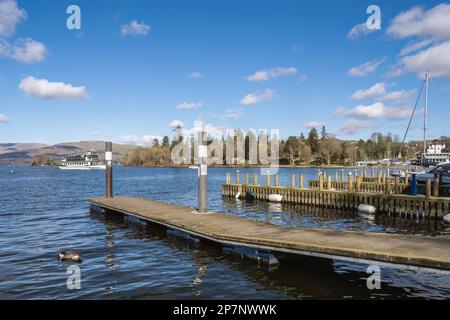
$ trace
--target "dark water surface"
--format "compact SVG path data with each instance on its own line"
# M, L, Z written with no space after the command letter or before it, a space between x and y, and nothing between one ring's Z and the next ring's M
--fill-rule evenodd
M16 298L145 299L233 299L370 298L433 298L448 299L450 295L450 280L448 275L381 267L381 290L368 290L366 284L366 265L310 258L289 257L275 270L259 267L255 263L224 255L219 248L212 246L195 246L175 238L168 238L162 230L131 221L120 215L106 215L91 213L84 199L104 194L104 171L63 171L56 168L0 167L0 299ZM450 227L442 222L419 221L381 216L372 221L353 213L344 213L293 206L268 204L264 202L250 203L221 198L220 189L228 169L208 169L209 209L281 225L377 232L403 233L444 237L450 236ZM183 205L196 206L196 170L169 168L135 168L115 167L114 172L114 193L144 197ZM80 290L69 290L66 285L68 263L58 262L57 253L63 249L78 251L82 254ZM281 169L280 184L287 185L291 174L303 173L307 178L315 176L316 169ZM254 170L241 170L242 174Z

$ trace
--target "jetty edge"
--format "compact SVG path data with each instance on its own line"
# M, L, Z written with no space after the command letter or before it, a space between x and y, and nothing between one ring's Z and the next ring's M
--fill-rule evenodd
M323 229L296 228L280 226L247 219L223 213L211 212L204 214L199 214L195 208L146 199L123 196L116 196L111 198L102 197L86 199L93 209L102 209L106 212L112 211L139 218L157 225L182 232L202 240L209 240L224 246L235 246L258 250L265 250L275 253L286 253L360 263L370 263L386 264L401 268L412 269L421 269L435 271L443 271L450 274L450 238L444 237L419 236L366 232L342 231Z

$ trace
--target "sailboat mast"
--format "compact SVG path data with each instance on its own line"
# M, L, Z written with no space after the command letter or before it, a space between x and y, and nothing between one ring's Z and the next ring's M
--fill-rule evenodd
M422 157L423 161L425 161L426 145L426 134L428 118L428 88L429 78L429 74L428 71L425 75L425 107L424 114L423 133L423 153Z

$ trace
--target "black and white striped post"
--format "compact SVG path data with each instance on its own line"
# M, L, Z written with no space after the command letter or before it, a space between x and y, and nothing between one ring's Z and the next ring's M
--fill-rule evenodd
M112 142L105 142L105 152L106 172L106 195L105 193L106 198L112 198L113 196L112 181Z
M198 161L199 165L198 172L198 213L207 213L207 162L206 164L207 156L207 146L205 143L205 133L202 129L198 135Z

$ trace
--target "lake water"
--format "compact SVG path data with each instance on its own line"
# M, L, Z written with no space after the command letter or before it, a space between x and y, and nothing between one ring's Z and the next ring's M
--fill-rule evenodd
M289 257L275 270L259 267L254 263L225 255L215 246L195 246L175 238L168 238L164 232L129 220L120 215L103 215L91 212L85 198L104 195L104 171L65 171L49 167L5 167L0 167L0 299L40 299L69 298L92 299L298 299L309 298L320 299L335 298L342 299L361 298L388 299L420 297L446 299L450 297L450 276L420 271L401 270L381 267L381 290L368 290L366 284L366 265L310 258ZM381 216L371 221L352 213L305 209L301 207L269 204L264 202L248 203L220 197L220 188L229 169L216 168L208 171L208 201L209 209L286 226L324 228L378 232L402 233L450 237L450 227L442 222L419 221ZM138 168L114 167L114 193L142 197L196 207L197 186L195 170L172 168ZM81 272L81 290L69 290L66 285L68 263L58 262L57 253L63 250L79 251L84 261L79 265ZM280 169L280 184L288 185L291 174L305 174L305 180L316 175L317 169ZM241 178L247 172L252 173L258 169L241 170Z

